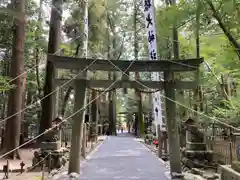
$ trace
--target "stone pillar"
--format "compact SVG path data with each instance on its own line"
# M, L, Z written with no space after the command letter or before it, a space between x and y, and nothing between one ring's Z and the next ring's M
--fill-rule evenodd
M189 118L186 122L185 120L186 136L186 148L190 150L206 150L206 146L204 142L204 134L199 131L195 121L193 119Z

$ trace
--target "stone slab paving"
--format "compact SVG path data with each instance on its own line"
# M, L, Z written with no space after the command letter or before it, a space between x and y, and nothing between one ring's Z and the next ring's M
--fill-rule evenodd
M164 173L167 171L167 168L159 161L157 157L152 154L145 146L138 142L132 137L124 135L120 135L115 137L112 136L106 139L103 143L87 160L81 167L81 172L80 179L83 180L168 180Z

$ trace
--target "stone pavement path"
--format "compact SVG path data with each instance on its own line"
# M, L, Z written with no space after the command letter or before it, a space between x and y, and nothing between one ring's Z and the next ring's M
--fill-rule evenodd
M124 136L120 136L114 137L112 136L105 140L103 144L93 153L81 167L81 180L167 180L164 174L167 170L165 166L159 161L157 157L152 154L145 146L136 141L133 137Z

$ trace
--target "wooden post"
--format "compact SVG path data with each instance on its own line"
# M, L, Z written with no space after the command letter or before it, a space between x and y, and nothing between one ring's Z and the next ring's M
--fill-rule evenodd
M44 178L45 176L44 172L45 170L44 166L45 167L44 161L45 160L41 159L42 163L41 165L43 166L41 167L42 173L41 180L42 180L46 179Z
M94 100L96 101L96 115L95 130L95 139L93 139L97 142L99 132L98 127L100 115L99 114L99 100L98 99ZM99 94L97 92L96 96L98 97Z
M75 95L74 112L80 111L78 113L73 116L72 136L71 143L70 155L69 162L69 167L68 172L69 174L74 172L76 173L80 173L80 165L81 149L83 130L84 114L85 114L83 109L80 108L84 108L86 93L86 84L85 80L75 80Z
M113 119L113 112L112 108L113 110L112 106L113 108L112 101L112 93L110 90L109 95L109 100L108 104L109 108L108 107L109 111L108 114L109 112L108 118L109 116L109 124L108 131L109 135L112 135L112 131L111 133L112 129L112 127L113 121L112 123Z
M231 138L231 143L234 143L235 145L235 151L237 159L236 159L239 163L240 159L240 133L232 133ZM229 155L231 155L230 159L231 161L231 165L232 163L232 153ZM232 149L232 146L228 147Z
M113 90L112 99L113 113L112 111L113 115L112 113L113 117L112 122L113 123L112 128L112 135L116 136L117 135L116 130L117 117L116 116L116 104L117 98L116 94L116 90L117 89ZM114 77L114 81L115 80L118 78Z
M96 129L98 122L98 107L96 98L98 94L97 93L96 91L92 90L91 97L92 102L91 105L91 122L90 133L93 133L90 136L92 137L90 138L95 140L97 135L97 129Z
M48 162L48 171L49 175L52 169L52 157L51 153L49 153Z
M166 103L166 111L167 127L169 142L170 161L170 165L171 173L172 177L176 175L173 174L181 174L181 168L180 149L179 134L178 123L176 117L176 105L174 101L175 101L175 91L173 88L173 72L170 70L164 73L166 83L165 84L165 93L166 99L165 97Z
M9 177L9 160L7 160L7 164L6 173L6 179L10 178Z
M162 146L163 142L162 144L161 131L160 124L157 125L158 140L158 157L161 158L162 156Z
M233 161L233 150L232 152L233 144L233 130L230 126L229 128L230 138L229 150L230 154L230 165L232 165Z
M87 132L87 128L86 123L84 123L83 130L83 135L82 146L81 151L82 149L82 155L85 159L86 157L86 142Z

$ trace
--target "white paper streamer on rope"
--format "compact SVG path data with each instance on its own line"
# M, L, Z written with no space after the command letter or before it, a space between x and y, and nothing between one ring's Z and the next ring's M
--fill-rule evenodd
M143 0L144 9L145 25L147 30L148 48L149 52L149 56L150 60L157 60L157 51L156 32L155 22L154 9L154 5L153 0ZM152 95L153 101L153 109L154 119L156 124L160 124L162 127L163 122L162 109L161 96L161 92L157 92ZM160 81L160 74L157 72L155 72L151 74L151 79L154 81Z
M87 57L88 47L88 0L83 0L84 6L84 31L83 46L83 57Z

